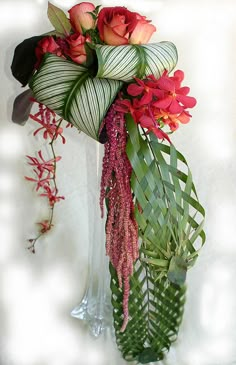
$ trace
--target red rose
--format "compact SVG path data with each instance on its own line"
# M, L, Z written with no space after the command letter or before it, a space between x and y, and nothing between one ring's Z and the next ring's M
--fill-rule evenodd
M37 61L35 67L36 68L38 68L41 62L42 58L45 53L52 53L57 55L58 56L62 56L62 50L60 46L57 43L52 36L47 36L39 41L35 50L36 58L37 56Z
M130 36L129 41L130 44L147 44L152 35L156 30L156 27L153 25L149 23L151 22L145 18L147 17L143 16L139 15L141 14L136 13L136 17L137 21L136 25Z
M87 2L83 2L74 6L69 10L70 18L70 22L75 31L80 33L83 34L83 30L87 30L91 29L95 27L95 21L91 14L88 13L95 11L95 6L91 3Z
M121 45L129 43L129 37L131 33L134 29L137 24L136 13L131 12L124 7L104 7L99 13L98 17L97 26L101 40L105 43L109 45Z
M87 58L86 50L85 48L86 42L90 42L90 38L89 37L85 37L79 33L75 33L70 36L66 38L69 47L66 52L69 57L75 62L79 64L83 64L86 62Z

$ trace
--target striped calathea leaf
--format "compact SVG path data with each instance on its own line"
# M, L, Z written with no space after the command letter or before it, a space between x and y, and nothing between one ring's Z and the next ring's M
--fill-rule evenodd
M99 129L102 121L106 114L108 109L114 100L123 83L121 81L102 79L92 77L89 69L85 67L51 54L47 54L44 59L39 70L33 78L30 85L36 99L54 111L59 115L85 133L96 140L98 140Z
M161 42L156 44L117 46L97 46L96 50L98 61L98 68L97 77L108 78L127 82L131 82L134 76L142 79L151 74L158 78L161 76L164 70L172 71L176 65L178 57L176 48L174 44L170 42Z
M95 47L95 63L88 68L74 63L66 59L61 58L53 54L46 54L37 73L34 75L29 85L33 92L36 99L53 110L59 115L95 140L99 140L99 130L102 122L109 108L116 97L124 82L131 82L134 76L141 78L151 74L159 78L165 69L171 71L175 66L177 62L177 52L175 46L169 42L162 42L157 44L117 46L101 46L99 45Z

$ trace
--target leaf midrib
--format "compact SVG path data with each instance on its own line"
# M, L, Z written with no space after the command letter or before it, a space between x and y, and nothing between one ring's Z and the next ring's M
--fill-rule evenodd
M73 88L69 91L64 100L65 100L65 103L63 111L63 116L66 121L67 119L70 108L71 102L72 104L73 97L76 92L86 80L89 76L89 72L87 71L82 75L80 74L74 84Z

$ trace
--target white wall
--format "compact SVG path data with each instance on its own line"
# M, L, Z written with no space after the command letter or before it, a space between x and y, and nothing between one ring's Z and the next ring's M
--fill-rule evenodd
M95 193L93 183L87 180L88 173L92 172L96 164L96 146L87 137L72 130L66 132L67 144L56 149L63 159L59 164L59 189L67 199L56 207L55 229L37 245L37 255L31 255L26 248L26 241L34 232L34 223L42 219L45 208L23 177L28 171L24 156L38 150L43 144L42 140L32 138L33 123L28 123L24 128L11 123L11 106L15 96L21 91L21 87L12 77L9 69L15 46L25 38L46 32L50 27L46 14L47 1L42 0L0 0L1 31L0 86L1 91L0 106L0 322L0 365L120 365L124 364L110 339L104 338L95 341L90 338L84 325L69 316L70 311L82 296L86 283L89 227L96 223L89 220L91 216L88 206L88 194ZM179 338L163 364L168 365L217 365L236 364L236 297L235 293L236 255L235 223L236 213L236 106L236 5L235 0L139 0L131 7L128 0L121 3L148 16L159 29L153 40L172 40L179 50L179 68L186 72L186 84L191 86L191 95L196 96L199 105L194 109L191 123L180 128L173 138L175 145L186 157L193 173L200 200L206 209L206 224L207 242L196 265L188 274L188 297L184 319ZM53 0L54 4L68 9L77 2L70 0ZM112 6L122 4L113 0L96 2ZM88 151L95 156L89 166L86 159Z

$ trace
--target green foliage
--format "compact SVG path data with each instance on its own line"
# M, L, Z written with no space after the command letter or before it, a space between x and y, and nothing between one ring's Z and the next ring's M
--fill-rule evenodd
M180 287L170 283L164 278L157 282L151 268L140 260L136 262L134 273L130 280L129 317L129 322L126 328L125 332L121 333L120 330L123 318L122 297L123 299L122 289L119 288L118 280L114 268L110 264L113 314L117 345L123 356L126 361L137 361L143 364L148 362L161 360L164 356L164 352L168 350L172 342L176 339L184 308L185 294L185 286Z
M91 44L86 46L87 56L86 65L80 65L66 59L57 56L53 54L46 54L38 70L33 77L29 85L33 92L36 99L54 111L59 115L85 133L96 140L99 140L99 129L106 114L122 86L124 81L133 80L134 75L141 77L152 73L156 76L160 76L165 69L171 71L177 63L177 52L175 46L169 42L162 42L157 44L144 45L140 46L123 46L119 47L96 45ZM66 22L64 18L65 14L49 3L49 8L50 18L57 32L62 32L62 28L65 27L64 32L68 30L65 26ZM96 32L91 30L90 34L93 35L93 40L98 41Z
M99 129L108 109L122 86L122 82L113 80L93 78L91 72L88 68L57 56L53 54L46 54L38 72L34 76L31 81L30 86L36 99L53 110L59 115L85 133L96 140L98 140Z
M48 13L47 11L48 17L55 30L62 35L66 36L70 34L71 29L71 25L69 20L66 16L64 12L59 8L49 2L48 3Z
M129 312L130 320L124 333L120 332L123 319L122 308L122 291L119 287L115 271L111 266L111 284L114 321L117 344L123 355L127 361L136 360L141 363L160 360L177 336L183 313L186 289L184 284L187 270L196 261L200 247L205 243L205 234L203 230L204 210L198 201L191 174L185 159L176 149L173 145L169 146L159 142L155 137L145 135L141 136L137 126L129 115L127 119L127 127L129 135L127 146L127 154L133 168L131 183L136 209L136 217L139 227L140 249L140 257L135 264L133 275L130 279L131 289L129 303Z
M133 81L133 77L135 76L141 79L151 74L158 78L160 77L165 69L169 72L173 70L177 62L178 57L176 48L174 44L170 42L161 42L156 44L136 45L125 45L117 46L99 45L96 47L96 51L98 60L98 68L97 77L108 78L110 79L121 80L125 82L129 82Z

